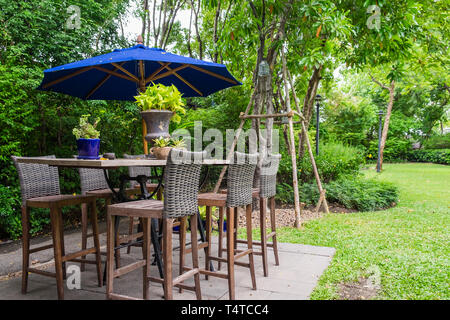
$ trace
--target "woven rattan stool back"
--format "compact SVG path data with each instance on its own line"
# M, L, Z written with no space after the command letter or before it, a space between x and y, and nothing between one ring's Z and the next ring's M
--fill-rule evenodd
M233 160L228 169L227 184L227 199L226 203L227 207L234 207L243 206L252 203L252 188L254 175L258 159L258 154L247 154L238 152L234 152Z
M206 157L206 152L193 152L177 149L172 149L169 154L164 173L164 207L163 218L176 218L196 214L198 210L198 203L197 199L199 188L201 165L201 161Z
M281 154L268 154L263 160L261 169L260 182L260 197L264 198L268 198L272 197L276 195L276 178L281 157Z
M18 162L18 160L25 157L21 157L11 156L18 172L20 183L22 198L22 204L25 205L27 199L60 194L60 189L58 169L57 167L51 166L44 164L31 164ZM55 155L51 155L40 157L41 158L55 158Z

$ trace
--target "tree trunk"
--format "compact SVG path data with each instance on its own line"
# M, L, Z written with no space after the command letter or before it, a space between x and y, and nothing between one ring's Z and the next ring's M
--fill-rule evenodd
M395 82L393 79L389 88L388 87L389 93L389 100L387 108L382 134L380 145L380 170L382 170L383 160L384 148L386 143L389 126L390 118L391 116L394 99L395 89Z
M303 108L302 113L305 118L305 123L304 121L306 131L308 130L310 123L312 115L313 108L317 91L321 77L319 76L323 66L322 65L318 68L314 68L310 79L308 85L307 92L305 96ZM305 151L305 136L300 131L299 136L299 161L303 158Z

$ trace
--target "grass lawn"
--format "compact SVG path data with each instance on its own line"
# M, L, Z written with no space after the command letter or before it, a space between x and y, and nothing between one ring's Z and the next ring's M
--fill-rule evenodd
M338 299L338 283L356 281L362 276L367 277L380 271L381 289L376 298L381 299L450 299L449 259L450 253L450 167L442 165L413 163L404 164L385 164L383 172L377 175L376 170L366 170L365 175L393 182L400 188L400 201L396 207L383 211L346 214L329 214L322 218L305 223L301 230L290 228L281 228L278 233L279 241L332 247L336 248L336 253L331 264L322 276L311 297L313 299Z

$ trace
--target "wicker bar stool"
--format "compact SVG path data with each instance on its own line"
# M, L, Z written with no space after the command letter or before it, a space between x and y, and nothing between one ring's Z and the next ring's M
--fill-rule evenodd
M235 152L233 164L229 164L227 182L227 193L204 193L198 195L198 200L199 206L206 206L206 240L208 244L205 260L205 270L200 271L207 276L213 276L228 279L229 295L230 300L235 300L235 290L234 265L249 267L251 277L253 290L256 290L256 277L255 277L252 241L252 222L251 218L252 208L252 186L254 174L256 167L258 154L247 154ZM220 249L217 257L211 255L211 227L212 223L211 210L212 206L218 207L223 217L223 213L226 209L227 223L227 258L222 258ZM235 238L234 225L237 221L237 207L245 206L246 210L247 242L247 249L237 253L234 238ZM209 270L209 262L212 260L227 263L227 273L213 272ZM247 255L249 258L249 263L244 263L237 260ZM185 269L180 262L180 271Z
M140 175L151 176L151 168L143 166L138 166L136 167L128 167L128 175L131 177L136 177ZM136 233L133 237L133 232L134 226L139 225L139 219L135 219L131 216L129 219L129 225L128 236L132 239L137 235L141 232ZM146 159L146 154L136 155L123 154L124 158L129 159ZM158 186L158 184L152 183L147 183L146 185L148 192L154 192ZM131 180L130 183L131 187L139 189L141 187L137 181ZM157 199L160 200L162 199L162 189L160 188L157 192ZM131 250L131 246L127 246L127 254L130 254Z
M111 204L113 195L111 189L110 189L106 180L104 171L102 169L82 168L78 168L80 178L81 194L93 196L97 199L104 199L106 206ZM87 233L88 229L87 208L86 204L81 204L82 218L82 249L86 249L87 243L87 239L93 235ZM125 191L126 195L129 196L140 194L140 188L126 188ZM118 245L129 240L130 235L123 237L119 240L119 234L116 240ZM120 250L117 250L115 255L116 259L116 265L120 267ZM85 264L81 262L81 271L85 271ZM108 155L112 155L115 159L115 154L111 153ZM102 252L102 254L106 254L106 252Z
M263 159L260 177L260 188L253 188L252 197L260 200L260 227L261 241L253 241L253 245L261 246L261 251L254 251L254 255L262 255L264 277L268 277L268 258L267 247L272 247L275 259L275 265L279 266L279 260L276 233L275 205L276 185L276 176L278 171L279 163L281 158L281 154L270 154ZM224 250L222 249L223 227L223 213L219 213L219 221L218 225L219 231L219 252ZM268 235L266 229L267 227L266 222L267 208L269 206L271 231ZM235 249L237 244L238 243L246 243L246 240L235 238ZM272 237L272 243L267 242ZM222 193L226 193L226 190L221 190ZM218 268L220 271L220 262ZM235 235L237 235L235 227Z
M192 241L192 268L174 279L172 272L172 240L174 219L179 218L183 220L189 217L191 224L191 235L193 239L197 239L197 211L198 207L197 198L199 187L201 164L195 163L195 159L203 159L206 153L198 153L172 149L169 154L164 173L164 201L152 200L142 200L116 204L108 206L107 215L107 250L108 254L107 263L108 267L107 278L107 299L134 299L128 296L121 295L113 292L113 279L143 266L143 298L148 300L150 282L155 282L163 284L165 300L173 299L173 287L195 291L197 299L201 299L200 281L198 259L198 245L196 241ZM114 236L114 220L119 216L126 216L140 219L143 227L143 259L134 263L115 270L113 266ZM151 239L150 232L150 222L152 218L163 219L163 253L164 279L150 276L150 243ZM182 283L185 279L194 276L195 286L189 286Z
M102 276L100 250L99 235L97 220L95 197L86 195L64 195L60 194L59 176L57 167L51 167L47 165L21 163L20 160L25 158L11 156L19 174L22 197L23 260L22 269L22 292L24 295L27 291L28 277L29 272L35 273L56 278L58 298L64 300L64 285L63 281L66 277L66 270L65 265L67 261L86 263L91 263L96 264L98 280L98 286L102 287ZM62 214L62 207L74 205L87 204L91 212L91 220L93 232L94 247L68 254L65 253ZM30 236L29 232L30 228L30 208L48 208L50 210L53 244L30 249ZM30 254L47 249L53 248L54 252L55 268L56 272L54 273L29 267ZM95 254L95 261L88 260L80 258L92 253ZM47 156L47 158L55 158L55 156Z

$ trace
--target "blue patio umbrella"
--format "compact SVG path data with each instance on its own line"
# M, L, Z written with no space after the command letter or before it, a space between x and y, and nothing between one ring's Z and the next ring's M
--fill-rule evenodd
M162 49L149 47L139 44L130 48L122 49L117 49L110 53L63 65L48 69L44 71L44 78L38 89L64 93L87 100L124 100L133 101L135 96L147 86L152 83L160 83L164 85L175 85L184 97L205 97L215 92L232 86L241 85L229 72L225 65L200 60L173 54Z

